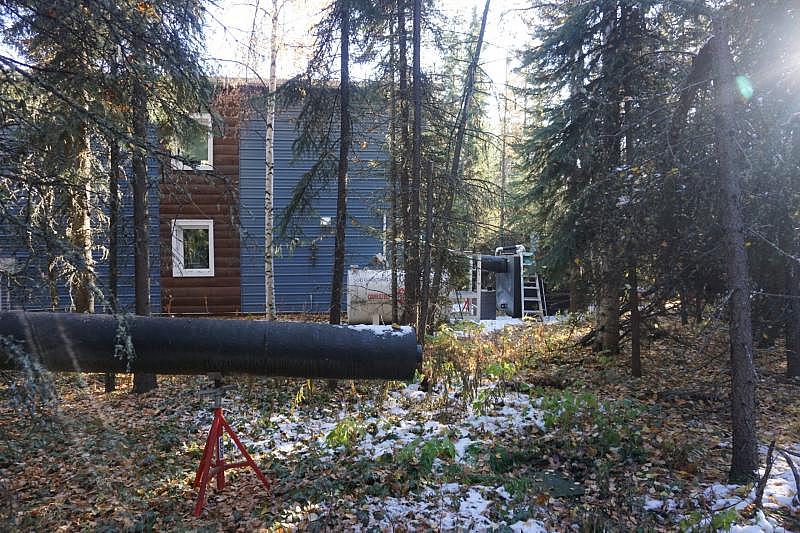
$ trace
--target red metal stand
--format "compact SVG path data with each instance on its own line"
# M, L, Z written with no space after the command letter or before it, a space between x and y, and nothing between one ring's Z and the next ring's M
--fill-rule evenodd
M270 490L270 484L249 454L222 413L221 400L223 389L219 380L215 380L215 387L214 392L215 398L214 417L194 483L194 487L200 489L194 509L194 516L199 517L205 503L205 497L208 483L215 477L217 490L222 490L225 486L225 470L233 468L251 467L266 489ZM245 460L234 463L227 463L224 458L223 443L223 436L226 432L242 454Z

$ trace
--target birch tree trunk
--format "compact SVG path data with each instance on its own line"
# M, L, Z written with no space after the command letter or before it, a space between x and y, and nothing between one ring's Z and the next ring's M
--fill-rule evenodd
M390 214L391 218L389 247L391 258L391 290L392 324L399 324L399 306L398 291L399 287L398 272L398 237L399 233L398 218L398 193L399 175L397 133L398 110L397 105L397 92L395 84L396 58L394 23L390 18L389 24L390 41L389 68L392 76L390 92L390 181L391 190L390 205Z
M266 153L265 157L266 167L264 209L265 230L264 235L264 271L265 293L265 315L268 320L275 320L276 312L274 292L274 272L273 251L274 215L273 193L274 181L274 146L275 94L277 82L276 67L278 42L277 37L279 14L279 5L278 0L273 0L271 23L270 48L269 83L267 100L266 145Z
M337 175L337 205L334 262L332 281L329 320L331 324L339 324L341 320L341 305L343 289L345 253L345 243L347 214L346 209L348 161L351 143L350 96L349 63L349 48L350 26L349 0L343 0L340 5L341 29L341 40L340 47L341 51L340 66L341 77L340 86L340 136L339 157Z
M431 257L433 229L434 177L433 164L429 161L426 166L427 181L426 192L426 204L425 237L422 272L422 282L420 304L420 315L417 334L419 344L424 344L426 327L429 322L429 317L431 278Z
M715 126L719 169L719 189L721 196L722 224L725 237L727 282L730 295L729 327L732 377L731 391L732 451L730 478L734 483L755 479L758 466L756 420L756 377L753 358L751 311L747 260L744 235L744 223L741 205L741 185L736 163L735 124L734 114L735 102L734 71L727 28L718 15L713 20L714 37L712 41L716 122Z

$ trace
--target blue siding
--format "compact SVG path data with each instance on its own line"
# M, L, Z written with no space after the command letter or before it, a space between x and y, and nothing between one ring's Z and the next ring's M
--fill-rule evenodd
M9 300L2 304L16 309L39 310L51 308L47 278L47 254L45 250L31 252L24 244L28 237L12 229L7 219L3 224L2 247L1 256L13 258L26 267L15 276L20 285L12 285L9 292ZM132 176L129 161L124 164L124 171L119 187L121 196L118 235L118 301L121 309L133 311L134 307L134 254L132 192L129 180ZM149 195L150 277L151 311L160 312L159 211L158 182L161 176L156 158L148 158L148 172L150 183ZM102 223L95 219L92 223L95 249L93 253L98 287L103 296L96 298L96 312L108 312L107 302L102 302L103 297L110 300L109 275L107 256L107 220ZM59 278L58 282L59 310L69 311L72 305L67 279ZM93 201L107 215L109 206L95 194Z
M119 253L118 258L118 300L120 308L132 312L135 304L134 281L134 230L133 217L132 174L129 165L125 165L125 174L119 184L121 198L120 203L120 218L118 232ZM147 164L148 172L148 233L149 239L148 243L150 259L149 267L150 273L150 309L152 314L161 313L160 265L159 220L159 183L162 175L156 158L148 158ZM108 279L108 262L104 261L98 266L98 275L107 287Z
M275 240L279 250L275 258L275 297L278 312L326 312L329 308L334 245L334 229L336 210L336 178L332 176L328 183L318 185L312 207L315 214L298 221L303 232L296 246ZM386 177L386 155L382 146L384 139L380 133L369 133L373 128L354 124L354 139L348 176L348 193L345 266L367 264L375 254L383 251L382 231ZM250 120L243 124L240 140L240 209L242 244L241 249L241 278L242 312L265 312L265 296L263 262L265 147L265 124L263 120ZM274 203L276 222L291 199L295 185L315 161L313 155L305 155L295 161L292 154L292 143L297 136L292 111L287 111L276 116ZM332 225L327 233L320 225L320 217L331 217Z

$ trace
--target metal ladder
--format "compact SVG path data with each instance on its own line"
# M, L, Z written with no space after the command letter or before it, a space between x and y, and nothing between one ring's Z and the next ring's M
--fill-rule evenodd
M547 315L546 297L542 280L536 271L533 255L532 253L523 253L521 258L522 264L520 269L522 293L522 316L538 315L542 319Z

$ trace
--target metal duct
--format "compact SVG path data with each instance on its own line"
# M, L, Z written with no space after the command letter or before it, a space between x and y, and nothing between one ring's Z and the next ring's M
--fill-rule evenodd
M193 318L172 318L128 316L127 322L135 353L132 363L114 357L120 322L115 316L65 313L31 313L17 311L0 313L0 336L19 341L23 350L53 372L139 372L163 374L204 374L214 372L286 377L343 379L411 379L422 357L412 328L395 329L390 326L339 326L313 323ZM0 342L0 369L18 369L21 365L9 342Z
M485 255L481 255L481 270L491 272L500 273L504 273L508 272L508 263L509 257L505 256Z

